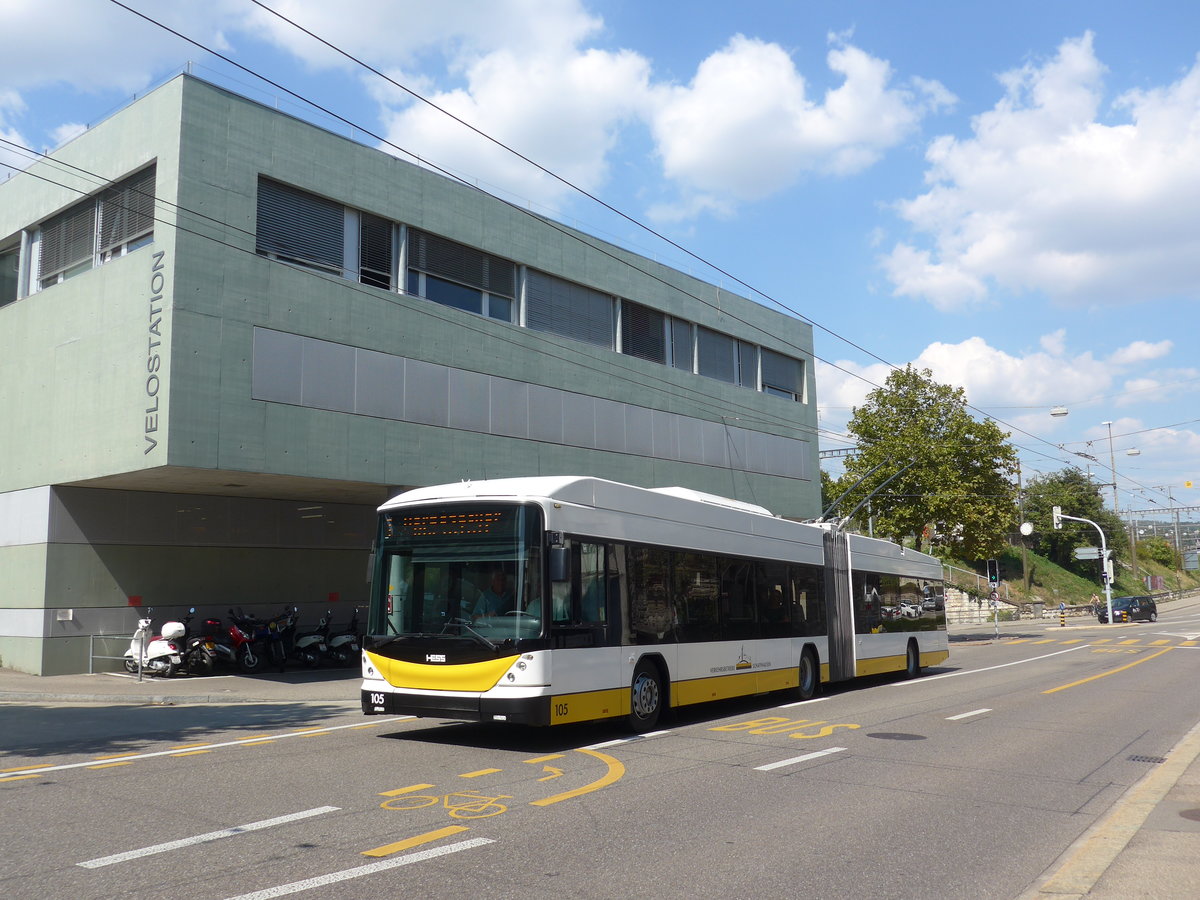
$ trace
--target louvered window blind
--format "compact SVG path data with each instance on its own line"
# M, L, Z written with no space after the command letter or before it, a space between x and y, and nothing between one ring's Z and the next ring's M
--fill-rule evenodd
M152 166L117 183L101 194L99 208L99 251L102 255L119 248L128 243L153 233L154 216L155 168Z
M260 178L257 209L257 251L291 261L340 273L343 268L344 207L340 204L265 178Z
M738 384L738 343L734 338L699 326L697 335L698 369L699 374L730 383Z
M92 260L95 250L95 224L96 202L94 198L89 198L44 223L41 229L39 270L39 281L44 286L71 268Z
M408 266L414 269L483 291L512 299L516 297L516 265L512 262L433 234L409 228L408 236Z
M762 356L762 377L763 389L787 393L798 399L803 395L803 365L801 361L763 348L761 352Z
M623 300L621 315L621 347L622 353L658 363L666 363L666 316L662 313L631 301Z
M362 283L383 288L390 288L392 284L393 248L392 240L393 226L390 221L362 212L360 220L360 279Z
M671 332L671 346L672 352L671 363L674 368L680 369L690 372L694 371L694 352L692 323L673 317L670 322Z
M615 329L614 322L614 301L610 296L535 270L529 270L526 282L526 326L532 329L547 332L609 348L614 346Z

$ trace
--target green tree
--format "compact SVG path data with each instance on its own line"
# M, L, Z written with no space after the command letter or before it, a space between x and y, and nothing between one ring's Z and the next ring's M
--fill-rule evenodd
M963 390L934 382L931 371L909 367L891 372L884 386L872 392L861 407L856 408L846 429L856 437L860 452L846 460L845 486L867 475L835 512L844 515L892 476L896 476L869 501L875 533L899 541L909 536L928 539L931 547L945 546L961 558L984 558L997 554L1006 546L1008 534L1013 530L1016 511L1016 450L1006 442L1008 434L991 421L980 421L969 415ZM860 529L867 513L865 508L857 515Z
M1066 520L1061 531L1052 528L1052 506L1060 506L1063 513L1095 522L1104 532L1108 548L1115 551L1115 559L1125 559L1128 555L1127 533L1119 517L1105 507L1100 489L1081 470L1071 467L1058 472L1034 477L1025 485L1025 518L1035 526L1031 546L1034 551L1076 574L1098 582L1100 567L1096 561L1082 561L1074 559L1074 549L1080 546L1098 546L1099 536L1094 528L1085 523Z
M1180 563L1177 553L1171 543L1159 535L1137 541L1137 557L1153 561L1161 565L1173 568L1180 568Z

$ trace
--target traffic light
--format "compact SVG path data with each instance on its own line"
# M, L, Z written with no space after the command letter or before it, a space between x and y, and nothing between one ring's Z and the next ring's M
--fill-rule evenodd
M987 570L989 585L993 587L997 586L999 582L999 564L997 559L989 559L987 562Z
M1061 506L1052 506L1053 529L1062 529L1062 519Z

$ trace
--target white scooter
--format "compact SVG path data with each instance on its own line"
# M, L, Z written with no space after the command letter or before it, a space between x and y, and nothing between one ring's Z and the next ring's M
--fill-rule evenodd
M124 655L124 664L127 671L139 675L143 672L168 678L177 672L182 662L182 639L187 631L182 623L171 621L164 623L160 636L152 635L150 618L140 618L129 648Z

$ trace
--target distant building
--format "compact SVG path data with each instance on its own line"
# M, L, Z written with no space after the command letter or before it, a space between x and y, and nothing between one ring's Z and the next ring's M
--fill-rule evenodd
M375 507L399 490L431 483L521 475L581 473L648 486L677 485L766 505L778 514L804 518L820 511L811 327L682 273L192 77L181 75L95 126L0 188L0 665L39 674L87 671L90 657L123 653L119 640L93 642L91 635L130 635L138 611L152 606L155 623L196 606L201 616L236 606L265 611L297 603L309 625L329 606L340 623L364 601Z

